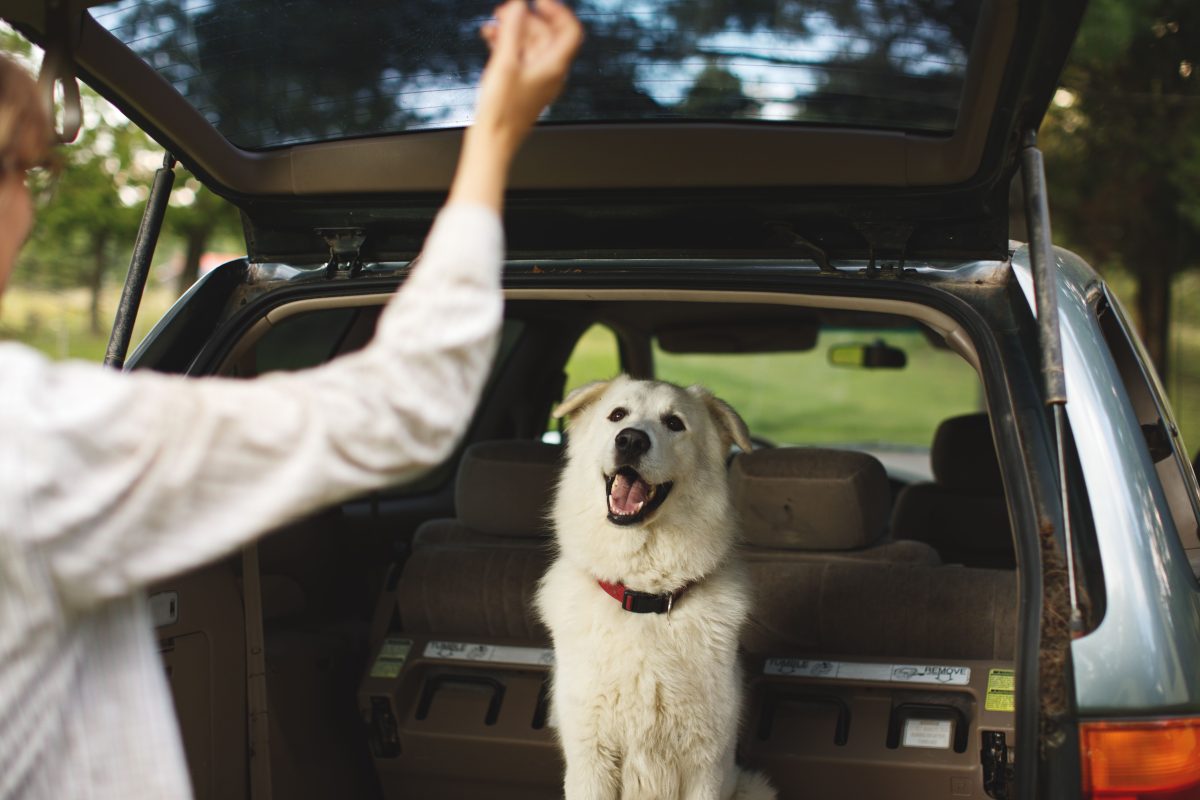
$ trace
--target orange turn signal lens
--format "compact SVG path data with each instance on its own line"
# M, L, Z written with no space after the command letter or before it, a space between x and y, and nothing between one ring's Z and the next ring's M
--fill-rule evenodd
M1197 800L1200 796L1200 717L1157 721L1080 723L1084 798L1088 800Z

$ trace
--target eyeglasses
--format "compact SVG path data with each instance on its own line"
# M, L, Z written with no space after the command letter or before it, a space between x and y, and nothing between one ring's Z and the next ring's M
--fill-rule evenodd
M56 168L48 166L38 166L25 169L25 183L35 208L40 210L48 206L52 200L59 181L60 171Z
M35 207L40 209L48 205L52 198L59 179L60 170L56 159L52 156L42 163L34 164L29 164L19 160L13 159L0 166L0 176L20 172Z

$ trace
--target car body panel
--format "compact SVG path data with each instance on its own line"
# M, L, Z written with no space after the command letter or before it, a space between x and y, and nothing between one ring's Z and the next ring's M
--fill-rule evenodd
M1107 606L1098 628L1072 643L1076 700L1080 716L1102 717L1138 714L1200 712L1200 595L1171 517L1166 511L1167 501L1116 366L1089 306L1088 291L1098 287L1099 278L1083 261L1068 251L1057 249L1056 254L1060 276L1058 298L1068 396L1067 409L1086 484L1102 562ZM1031 308L1036 307L1025 247L1014 254L1014 268Z

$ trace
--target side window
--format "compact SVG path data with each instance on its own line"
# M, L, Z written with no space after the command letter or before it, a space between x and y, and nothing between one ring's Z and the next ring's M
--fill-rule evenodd
M566 377L564 388L564 396L572 390L592 381L609 379L617 375L621 370L619 346L615 333L608 327L600 324L595 324L585 331L578 341L565 367Z
M1134 335L1120 306L1106 289L1095 310L1102 333L1120 373L1126 391L1135 411L1158 476L1167 498L1173 520L1194 571L1200 574L1200 492L1178 427L1174 419L1162 388L1140 343Z
M278 371L295 371L323 364L339 353L347 333L361 313L355 308L333 308L304 313L289 317L270 329L256 344L252 352L254 373L261 374ZM373 327L374 319L367 320L368 333Z
M862 329L825 326L809 349L779 352L713 353L675 353L657 339L654 354L657 376L679 384L702 383L740 412L754 437L775 445L819 445L862 450L878 457L893 474L911 481L931 481L930 447L939 423L950 417L982 411L980 378L959 354L935 344L918 326ZM864 346L884 346L904 359L896 368L878 368L840 358L839 353L862 355Z
M563 389L564 397L574 389L593 381L609 379L619 374L622 369L618 339L613 331L605 325L596 324L588 328L578 340L564 368L566 378ZM561 420L549 419L543 441L558 444L561 440Z
M291 372L319 366L343 355L362 349L371 341L383 306L365 306L346 308L330 308L303 312L285 318L273 326L256 341L240 348L236 346L224 373L231 377L251 377L272 372ZM452 478L468 434L457 450L443 463L410 481L371 495L373 502L426 494L440 489ZM507 319L502 323L498 348L483 393L483 403L490 397L499 373L525 332L525 325L521 320Z

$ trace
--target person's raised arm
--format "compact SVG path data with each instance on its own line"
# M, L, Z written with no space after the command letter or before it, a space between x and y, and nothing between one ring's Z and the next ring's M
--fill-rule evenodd
M401 482L447 458L469 422L491 365L502 314L499 274L504 241L498 215L511 159L543 108L562 87L572 57L582 38L575 16L554 0L538 0L532 10L520 0L509 0L484 33L494 51L483 74L475 124L468 130L447 204L432 229L418 265L382 313L375 338L367 348L312 370L248 380L210 379L190 380L139 372L123 375L85 365L52 365L26 351L11 353L0 379L1 474L14 477L0 485L0 501L12 530L32 547L68 608L86 609L227 554L267 530L358 494Z
M447 203L475 203L500 211L508 168L516 152L542 111L561 91L571 62L582 41L582 28L570 10L557 0L536 0L532 8L522 0L510 0L496 10L496 21L486 24L482 33L493 52L482 76L474 124L466 131L458 168Z

